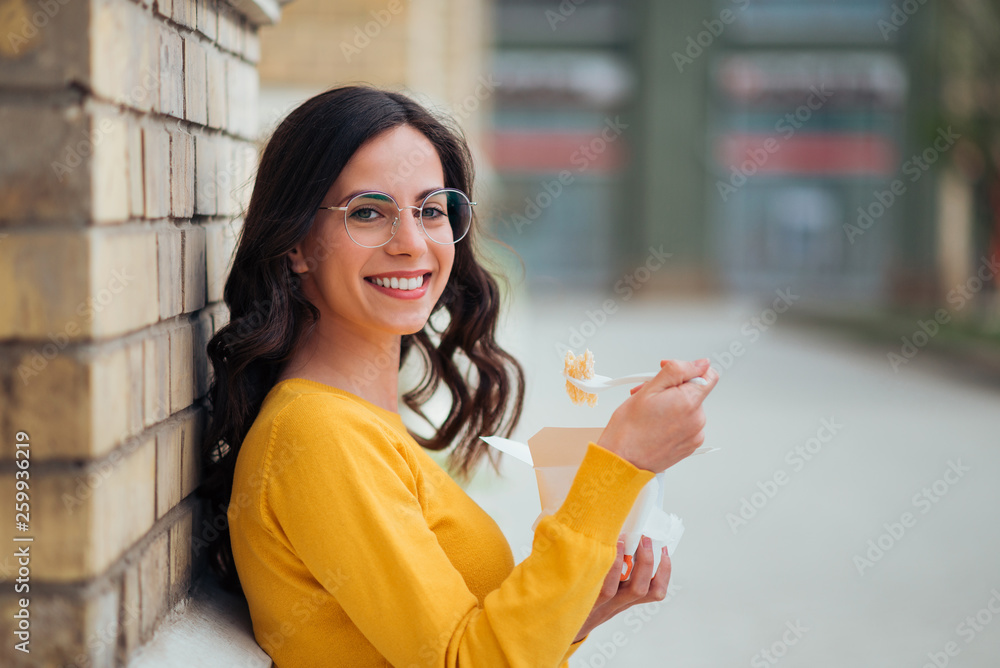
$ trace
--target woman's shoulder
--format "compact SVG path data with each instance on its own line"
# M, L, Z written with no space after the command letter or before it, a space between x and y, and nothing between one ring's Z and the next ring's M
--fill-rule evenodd
M262 456L278 441L286 446L293 443L304 448L319 447L328 453L339 444L350 445L363 440L402 453L405 449L399 430L406 430L399 415L374 405L351 393L319 383L295 378L276 383L265 397L257 416L244 442L244 448L259 449Z
M356 430L385 432L388 411L375 407L359 397L343 390L304 379L293 378L278 382L266 395L258 416L275 429L291 431L335 428L339 431Z
M246 458L248 470L255 470L269 480L280 473L299 479L302 475L321 476L323 471L348 471L358 467L381 466L409 479L414 476L417 464L391 423L392 413L383 409L387 416L374 409L363 400L343 391L325 386L313 387L304 382L282 381L267 394L260 410L241 448L240 459Z

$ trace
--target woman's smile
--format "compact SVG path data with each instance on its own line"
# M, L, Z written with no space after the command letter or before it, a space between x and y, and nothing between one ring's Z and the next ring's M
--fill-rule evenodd
M365 282L379 292L393 298L408 300L413 300L421 298L427 293L432 272L425 270L416 270L414 271L399 271L382 273L365 277Z

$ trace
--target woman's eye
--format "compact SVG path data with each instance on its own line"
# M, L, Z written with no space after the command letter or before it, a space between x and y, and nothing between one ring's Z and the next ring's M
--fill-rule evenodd
M361 208L352 213L352 218L364 222L370 222L376 220L380 214L376 209L370 208Z
M425 220L436 220L445 215L443 211L436 207L428 207L423 210L422 215Z

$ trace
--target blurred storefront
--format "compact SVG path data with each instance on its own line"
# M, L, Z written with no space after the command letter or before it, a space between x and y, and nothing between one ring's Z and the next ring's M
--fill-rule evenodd
M693 296L721 291L761 296L791 285L821 306L843 304L874 308L942 303L954 287L974 275L990 252L1000 252L1000 154L996 85L998 9L987 0L940 4L913 0L713 0L621 0L474 0L354 0L337 3L301 0L288 7L281 25L262 31L260 127L265 134L293 105L335 84L363 81L407 91L461 123L476 153L482 224L523 258L529 286L609 290L653 257L648 285ZM995 274L983 278L975 302L997 307Z
M637 79L628 47L635 33L630 3L593 0L583 3L550 3L500 0L495 6L495 45L493 70L498 86L490 139L490 154L497 177L497 217L494 232L524 259L528 280L535 284L593 287L606 285L615 270L622 240L637 231L633 219L624 213L623 177L636 136L629 106Z
M476 149L481 145L482 119L487 118L495 87L489 80L486 62L490 40L491 18L488 0L298 0L286 8L282 23L261 32L260 103L261 132L266 136L287 112L311 96L340 84L365 83L403 91L458 121Z

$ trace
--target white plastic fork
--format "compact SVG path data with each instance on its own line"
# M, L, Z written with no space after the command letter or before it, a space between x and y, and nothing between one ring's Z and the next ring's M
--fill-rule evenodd
M609 388L621 385L645 382L652 380L657 374L635 374L613 379L606 376L595 374L589 379L580 379L571 377L564 373L565 379L581 390L588 393L596 393ZM707 385L707 380L701 377L696 377L686 381L701 385Z

